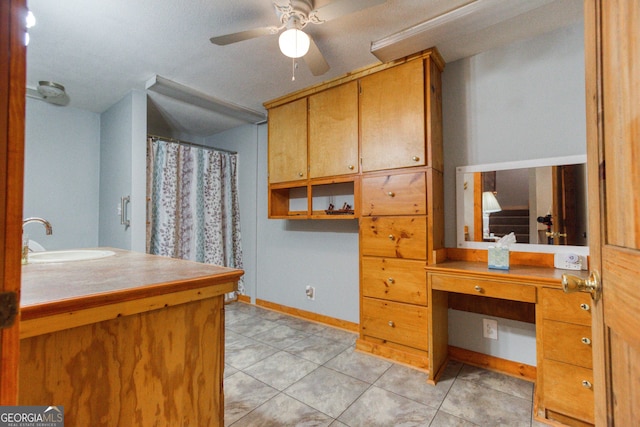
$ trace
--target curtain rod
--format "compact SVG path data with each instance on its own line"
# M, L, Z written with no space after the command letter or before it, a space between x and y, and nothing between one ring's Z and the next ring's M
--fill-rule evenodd
M190 146L217 151L223 152L231 154L237 154L236 151L227 150L215 147L190 142L178 139L161 136L157 135L147 134L148 137L154 139L159 139L184 145Z

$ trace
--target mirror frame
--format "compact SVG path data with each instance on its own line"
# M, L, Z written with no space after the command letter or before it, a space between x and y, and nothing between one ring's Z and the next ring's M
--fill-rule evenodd
M458 248L479 249L485 249L495 244L491 242L473 242L464 240L464 174L468 173L507 170L549 166L555 166L586 163L587 158L585 153L584 155L578 155L517 161L486 164L478 165L462 166L456 167L456 239ZM510 246L510 251L521 252L556 253L566 253L568 252L586 256L589 256L589 246L550 245L521 243L517 243Z

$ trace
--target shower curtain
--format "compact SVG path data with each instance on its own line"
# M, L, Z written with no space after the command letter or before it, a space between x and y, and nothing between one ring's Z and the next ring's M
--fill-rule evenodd
M148 253L241 269L243 265L241 241L237 169L238 158L236 154L154 138L147 138L147 197L148 201L147 248ZM245 294L242 278L238 285L238 294ZM226 300L235 299L236 295L232 293L226 296Z

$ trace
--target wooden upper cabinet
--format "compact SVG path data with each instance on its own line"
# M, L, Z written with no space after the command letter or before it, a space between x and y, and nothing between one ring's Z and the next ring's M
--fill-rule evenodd
M356 80L309 96L309 170L310 178L324 177L357 173L358 169L358 86Z
M360 100L361 151L362 167L364 172L378 170L427 165L425 149L425 100L423 60L413 60L404 64L363 77L360 82L361 89Z
M268 157L269 183L275 183L307 179L307 97L298 100L269 109L268 122Z

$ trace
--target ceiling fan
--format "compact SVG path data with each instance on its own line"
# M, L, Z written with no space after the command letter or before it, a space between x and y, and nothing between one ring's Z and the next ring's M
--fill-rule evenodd
M321 24L332 19L383 3L387 0L336 0L322 7L314 9L314 0L289 0L288 5L281 5L274 3L275 10L280 22L280 26L268 26L210 38L212 44L225 45L267 35L274 35L285 29L280 36L279 41L280 48L283 54L292 58L302 57L314 76L322 75L329 70L329 66L318 47L310 36L302 31L309 23L316 24Z

